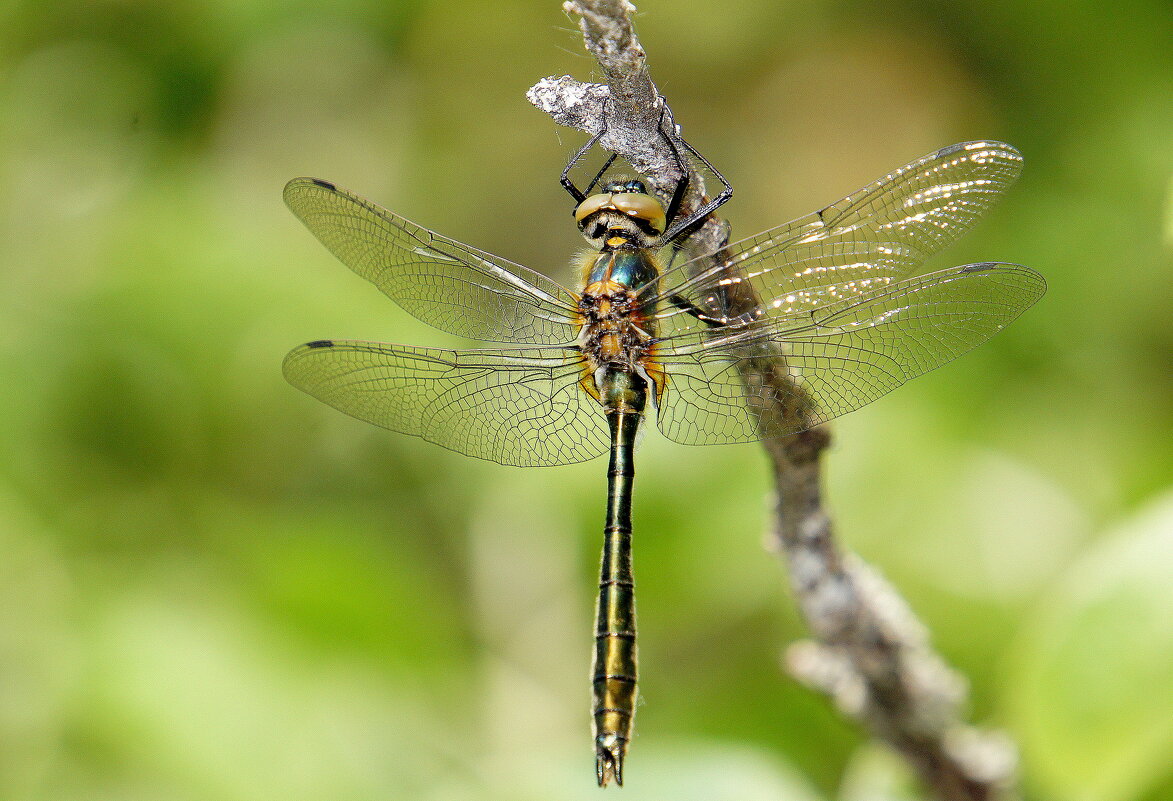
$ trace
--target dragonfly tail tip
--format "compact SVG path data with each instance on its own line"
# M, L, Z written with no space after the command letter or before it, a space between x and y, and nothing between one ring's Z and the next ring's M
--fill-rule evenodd
M615 780L616 785L622 787L623 783L622 769L623 765L623 752L618 748L610 748L599 745L597 749L596 760L598 785L605 788L611 779Z

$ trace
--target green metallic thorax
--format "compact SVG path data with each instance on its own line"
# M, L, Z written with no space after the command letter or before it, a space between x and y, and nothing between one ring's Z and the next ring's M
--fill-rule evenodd
M656 373L651 354L656 335L656 319L644 309L638 293L639 289L658 279L659 272L657 260L651 250L628 247L604 250L585 263L584 288L578 302L582 323L579 339L587 374L594 386L592 394L608 412L619 405L608 398L605 384L621 380L630 381L641 380L645 386L656 377L649 375L649 367ZM611 372L623 373L625 377L604 377Z
M586 283L588 286L596 282L609 280L618 283L631 290L637 290L658 277L658 268L656 260L648 249L621 249L599 252L589 270Z

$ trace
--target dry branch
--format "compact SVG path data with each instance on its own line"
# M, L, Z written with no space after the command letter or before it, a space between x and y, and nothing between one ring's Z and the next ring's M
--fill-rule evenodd
M946 801L982 801L1003 797L1008 791L1017 761L1013 744L999 733L978 731L961 720L967 694L965 681L931 649L927 632L893 588L859 558L845 551L835 540L832 524L821 499L820 458L831 439L825 425L791 436L762 443L772 464L776 496L775 545L786 557L793 591L815 639L790 646L786 666L797 679L829 695L839 709L900 753L937 797ZM599 145L626 158L664 197L679 180L679 167L659 131L663 103L648 73L645 55L630 22L634 7L625 0L570 0L563 9L579 17L586 47L598 60L605 84L583 83L568 77L542 79L526 96L559 123L602 136ZM721 220L711 219L691 238L690 247L721 261L727 228ZM780 399L801 395L784 370L772 369L769 359L748 366ZM692 177L696 188L685 200L685 212L700 205L704 190L700 175ZM767 410L761 412L787 418L803 414L801 403ZM753 297L729 298L734 315L757 302Z

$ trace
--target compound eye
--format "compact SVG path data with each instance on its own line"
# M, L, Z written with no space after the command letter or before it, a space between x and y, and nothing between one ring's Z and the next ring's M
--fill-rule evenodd
M609 194L596 194L585 199L575 210L575 218L577 222L581 224L586 218L604 208L610 207L612 196Z
M632 218L643 220L657 233L663 233L666 227L666 213L661 203L651 195L633 192L629 193L618 193L611 196L611 206Z

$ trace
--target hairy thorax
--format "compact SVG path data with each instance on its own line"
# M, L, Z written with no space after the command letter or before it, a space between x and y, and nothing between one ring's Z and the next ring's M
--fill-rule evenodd
M656 363L654 356L655 332L654 320L643 311L633 291L622 284L609 280L600 280L587 285L582 293L579 305L581 328L578 342L583 358L582 388L609 410L613 404L604 387L607 374L617 372L630 374L632 379L649 388L652 402L656 402L663 387L663 372Z
M632 290L615 281L603 280L588 285L583 291L579 305L582 322L579 344L592 372L604 367L631 372L636 370L648 355L653 335L649 321L642 313Z

